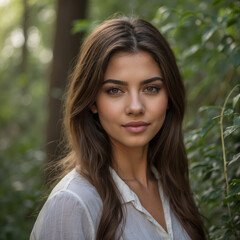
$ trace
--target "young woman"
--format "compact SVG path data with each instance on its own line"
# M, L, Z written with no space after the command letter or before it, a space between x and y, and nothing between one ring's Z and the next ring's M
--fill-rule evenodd
M81 49L80 56L73 74L66 103L65 120L65 127L70 148L69 155L62 162L65 175L53 190L40 213L31 234L31 239L51 240L56 239L86 239L111 240L115 239L134 240L160 240L170 239L183 240L187 239L204 240L205 238L201 217L195 204L192 192L189 185L187 160L183 142L182 127L185 101L184 88L174 56L167 42L155 27L146 21L137 19L120 18L106 21L96 28L86 40Z

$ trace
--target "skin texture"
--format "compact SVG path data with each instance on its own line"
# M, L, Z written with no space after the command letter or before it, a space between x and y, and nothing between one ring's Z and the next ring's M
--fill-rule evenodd
M161 72L158 65L149 53L140 50L138 53L134 53L118 52L111 58L106 71L103 84L97 96L95 105L91 108L94 113L98 113L101 124L109 136L114 147L141 148L147 148L149 142L156 134L160 129L164 121L168 103L168 98L163 81L156 79L146 84L141 83L145 80L158 77L161 78ZM131 122L135 122L139 120L148 124L144 131L136 132L130 132L123 126ZM112 83L112 79L124 82L124 85Z

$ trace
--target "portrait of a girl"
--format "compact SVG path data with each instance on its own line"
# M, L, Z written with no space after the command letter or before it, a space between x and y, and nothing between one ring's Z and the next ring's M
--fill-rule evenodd
M196 205L193 193L190 187L188 173L188 164L183 140L182 125L185 107L185 93L182 79L173 53L164 37L153 25L146 21L134 18L122 17L108 20L98 26L87 38L83 44L70 82L65 105L64 125L69 151L68 156L61 161L63 171L61 180L55 186L39 214L31 234L30 240L111 240L115 239L130 240L202 240L206 239L201 216Z

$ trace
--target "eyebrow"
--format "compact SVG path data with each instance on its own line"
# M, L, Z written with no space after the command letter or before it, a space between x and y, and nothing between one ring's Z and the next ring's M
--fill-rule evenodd
M106 79L108 80L104 80L103 83L104 84L110 83L114 84L121 85L125 86L129 84L125 81L118 80L114 79ZM147 79L140 82L140 85L142 85L154 82L160 80L160 81L164 81L164 79L160 77L153 77L148 79Z

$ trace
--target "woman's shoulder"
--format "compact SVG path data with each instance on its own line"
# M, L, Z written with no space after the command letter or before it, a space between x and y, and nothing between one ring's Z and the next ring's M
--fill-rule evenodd
M30 239L51 239L49 240L58 239L93 239L100 219L102 208L102 202L100 197L94 186L90 183L74 169L65 176L61 180L53 189L39 214L32 231Z
M71 171L60 180L58 184L54 187L50 194L47 201L51 201L51 199L59 199L59 197L62 197L67 196L70 198L75 199L75 201L78 201L85 205L85 204L89 205L90 204L97 204L97 203L101 205L101 199L96 189L95 188L88 180L78 173L76 169L74 169Z

